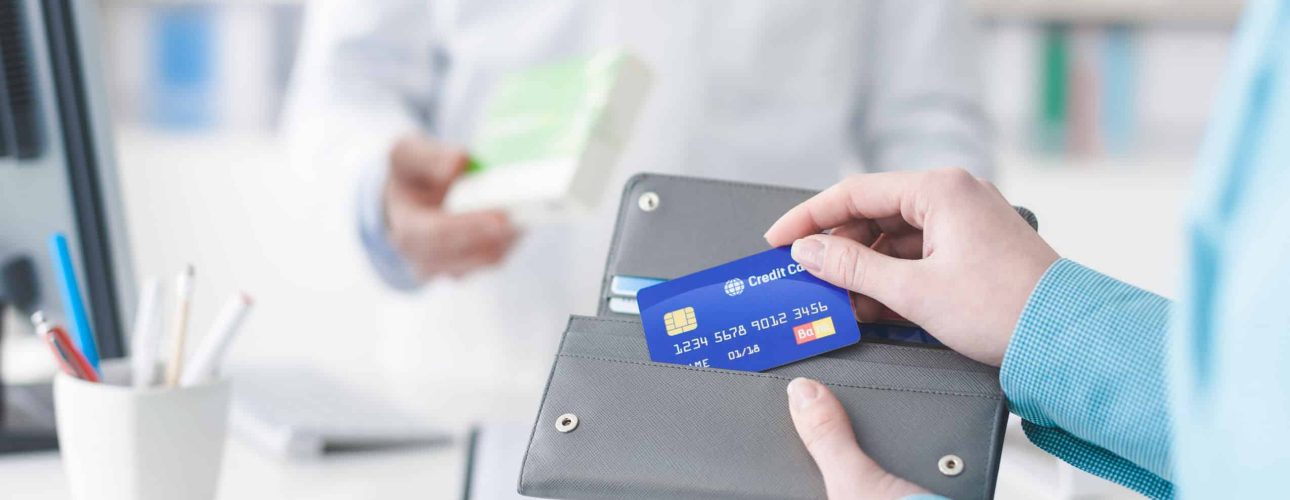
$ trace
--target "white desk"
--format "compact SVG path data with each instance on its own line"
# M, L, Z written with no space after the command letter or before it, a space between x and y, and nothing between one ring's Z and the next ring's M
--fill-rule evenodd
M432 448L339 454L312 461L285 461L263 455L235 440L228 442L219 494L220 499L250 499L305 498L317 500L340 499L385 499L394 498L444 500L461 498L464 481L465 450L463 438L451 445ZM1068 472L1049 456L1026 442L1016 425L1008 430L996 494L998 500L1043 499L1061 499L1062 484L1069 481ZM0 456L0 498L67 499L69 495L58 455L52 451L32 454ZM1141 497L1121 487L1106 484L1084 499L1128 499Z
M235 440L230 440L226 449L219 495L221 499L281 498L338 499L384 499L388 498L443 499L460 498L464 476L464 439L449 446L370 452L352 452L328 456L319 460L288 462L266 456ZM69 492L56 451L31 454L0 456L0 498L35 498L55 500L69 498Z

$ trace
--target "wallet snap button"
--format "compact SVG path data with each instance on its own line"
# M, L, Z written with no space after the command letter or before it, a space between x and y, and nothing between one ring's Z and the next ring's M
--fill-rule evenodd
M658 208L660 201L659 196L654 192L645 192L638 198L638 205L641 210L647 212L651 212Z
M555 425L558 432L567 433L573 431L578 425L578 418L575 414L569 413L558 416Z
M956 476L960 474L964 467L962 459L956 455L950 454L940 458L938 462L938 469L943 475L950 476Z

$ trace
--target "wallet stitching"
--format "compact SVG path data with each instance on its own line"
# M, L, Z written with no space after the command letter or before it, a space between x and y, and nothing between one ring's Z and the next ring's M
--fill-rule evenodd
M557 357L565 357L637 365L657 368L674 369L719 375L751 377L789 381L793 378L775 375L756 373L729 372L709 370L703 370L687 366L658 363L651 363L582 355L561 353ZM979 394L944 391L874 386L820 381L828 385L850 388L892 391L981 398L997 401L1001 401L1003 397Z
M588 322L601 322L625 324L638 324L641 322L627 319L596 317L572 315L570 323L587 321Z

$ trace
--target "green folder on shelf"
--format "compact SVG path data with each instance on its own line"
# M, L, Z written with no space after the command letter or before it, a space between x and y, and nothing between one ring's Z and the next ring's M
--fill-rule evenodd
M1069 83L1069 28L1064 25L1050 25L1045 28L1043 43L1041 67L1040 90L1041 99L1037 137L1038 146L1041 151L1053 153L1064 153L1067 147Z

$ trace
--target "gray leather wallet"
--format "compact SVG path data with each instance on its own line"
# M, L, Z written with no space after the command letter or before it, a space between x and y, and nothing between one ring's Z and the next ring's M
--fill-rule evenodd
M673 278L767 249L762 233L785 211L815 193L804 190L643 173L632 178L625 189L607 263L598 317L571 317L555 361L523 462L518 491L525 495L552 498L824 498L821 475L797 437L788 413L785 385L796 376L812 377L831 387L849 413L860 445L885 468L937 493L959 499L988 498L993 495L1007 413L996 370L943 348L866 342L761 373L701 368L650 362L639 318L610 311L610 279L616 275ZM1019 208L1020 214L1035 226L1033 214Z

